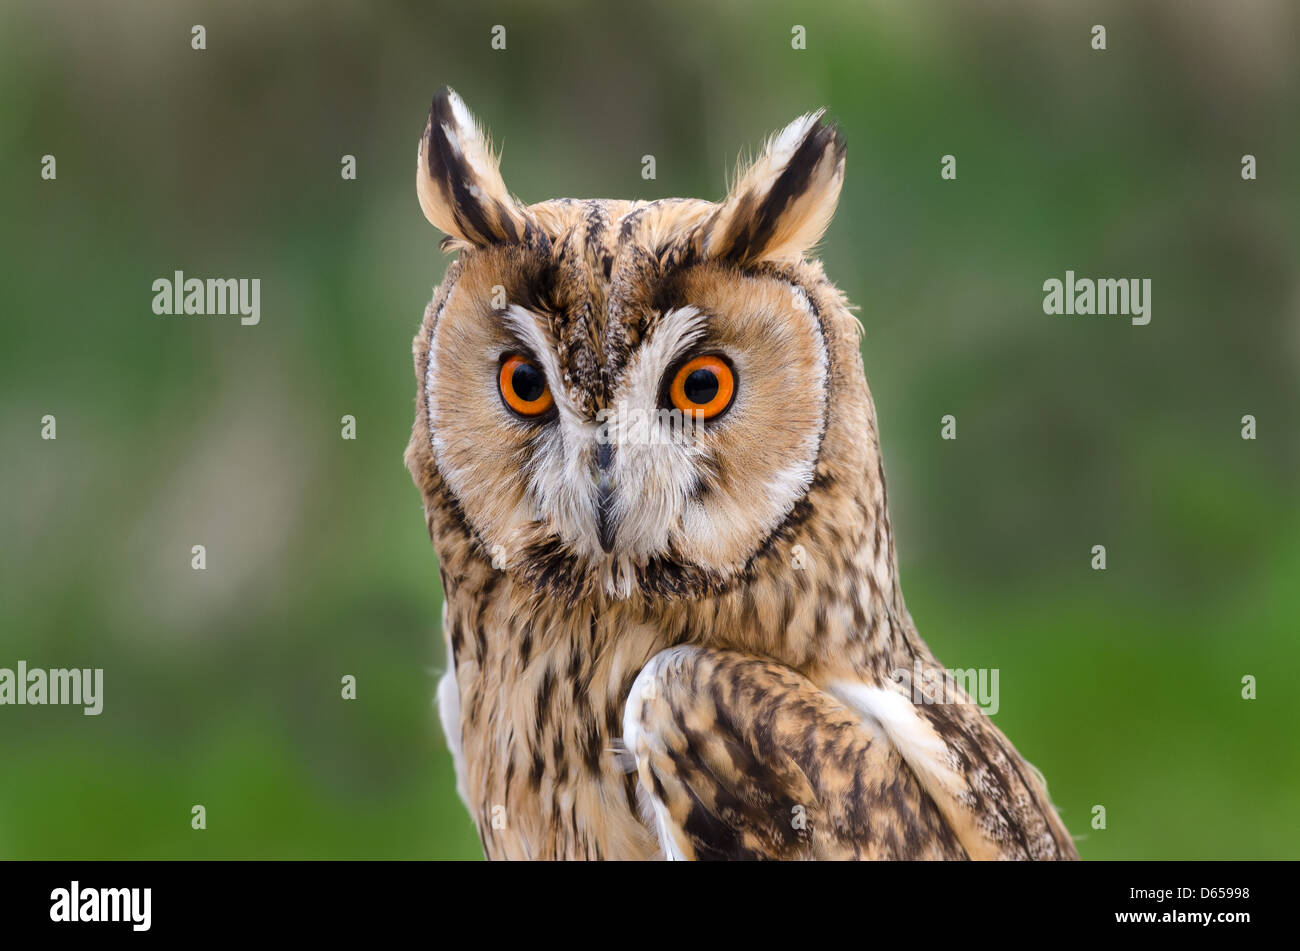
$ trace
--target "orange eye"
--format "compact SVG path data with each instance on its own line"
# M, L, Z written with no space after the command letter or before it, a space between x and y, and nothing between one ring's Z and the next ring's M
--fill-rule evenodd
M523 356L515 354L507 357L501 364L498 381L501 396L507 407L520 416L534 418L546 413L553 406L553 398L541 369Z
M729 364L720 356L706 355L693 358L678 369L669 388L669 395L672 405L680 411L693 413L699 421L717 417L728 409L734 396L736 387L735 375Z

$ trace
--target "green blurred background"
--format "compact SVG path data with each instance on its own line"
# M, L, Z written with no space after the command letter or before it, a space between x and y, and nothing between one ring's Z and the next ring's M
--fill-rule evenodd
M0 707L0 857L479 857L477 837L459 800L431 700L441 653L437 567L402 454L414 411L410 340L446 263L413 192L415 145L434 89L453 84L503 144L506 182L521 198L720 196L737 154L806 109L826 104L849 141L847 186L823 250L828 272L862 309L865 362L879 410L904 589L921 632L948 666L1000 668L1000 726L1040 768L1085 858L1298 857L1300 608L1300 161L1300 17L1292 2L1044 3L696 3L414 4L121 2L5 2L0 9L0 273L0 665L105 667L104 714L63 707ZM1153 279L1153 322L1044 316L1042 282L1070 268L1080 275ZM153 315L151 282L179 268L194 277L260 277L262 322ZM1259 181L1241 181L1242 154L1258 156ZM941 441L939 418L957 416L959 440ZM1090 49L1091 24L1107 25L1108 50ZM1109 570L1090 570L1092 545L1107 545ZM190 570L190 547L207 545L208 570ZM940 157L957 156L958 180L940 180ZM40 439L42 415L57 416L58 440ZM1258 440L1240 439L1242 415L1258 418ZM342 675L358 677L358 699L340 699ZM358 180L340 178L342 155L357 156ZM340 439L342 415L357 417L358 440ZM640 178L642 155L656 155L658 180ZM57 156L57 181L40 180L45 153ZM207 807L208 829L190 830L194 803ZM207 50L191 50L191 25L206 26ZM493 25L507 27L507 50L489 48ZM1258 677L1258 700L1240 698L1245 674ZM794 24L807 28L807 50L790 48ZM1107 829L1089 828L1095 804L1107 807Z

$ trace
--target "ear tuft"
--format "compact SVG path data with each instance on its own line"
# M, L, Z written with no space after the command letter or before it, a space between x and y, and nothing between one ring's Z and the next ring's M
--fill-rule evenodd
M824 109L797 118L769 140L759 158L745 171L705 228L703 248L706 255L740 263L798 260L820 239L834 214L843 180L845 164L845 143L836 125L823 122Z
M521 240L527 231L527 217L521 206L510 195L501 176L497 159L486 136L459 96L448 87L444 87L434 96L425 129L418 148L417 191L422 210L429 221L456 242L472 246L484 246Z

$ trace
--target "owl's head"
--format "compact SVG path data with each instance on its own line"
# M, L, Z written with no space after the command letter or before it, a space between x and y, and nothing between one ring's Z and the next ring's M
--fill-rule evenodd
M843 179L845 155L842 137L818 112L800 117L774 136L721 203L690 199L639 201L558 199L525 206L507 191L490 144L458 95L445 88L435 97L418 152L417 189L424 215L446 235L442 246L459 252L430 305L415 344L419 397L408 465L424 490L431 528L444 563L461 536L465 556L488 560L522 584L573 600L597 592L608 598L688 598L724 590L807 514L809 493L836 451L852 466L847 443L867 438L869 404L857 348L857 323L808 253L831 220ZM844 435L828 443L834 400L849 400Z

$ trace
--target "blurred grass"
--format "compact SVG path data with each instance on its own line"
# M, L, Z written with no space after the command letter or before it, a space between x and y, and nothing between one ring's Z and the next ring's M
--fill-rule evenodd
M430 95L443 82L458 88L504 146L505 180L521 197L719 195L737 153L803 111L825 103L849 139L849 171L839 214L823 245L828 272L863 309L865 363L879 409L904 589L921 631L948 666L1001 669L1000 725L1045 775L1085 858L1294 857L1300 849L1296 679L1300 609L1300 384L1300 202L1294 7L1280 2L1147 4L813 4L794 15L782 5L664 3L618 11L597 4L393 5L382 18L363 4L24 3L0 9L0 158L5 315L0 333L0 666L104 666L105 714L91 719L70 708L0 708L0 857L478 857L478 839L458 799L432 706L433 672L442 662L436 565L402 455L413 410L410 339L445 260L414 199L411 164ZM1041 283L1065 272L1153 278L1153 323L1044 317ZM152 315L150 282L179 268L194 276L261 277L262 324ZM1108 24L1109 50L1088 50L1092 22ZM1239 180L1242 153L1259 155L1260 180ZM1088 570L1089 549L1107 544L1108 571ZM58 441L38 439L42 414L58 416ZM958 181L939 180L939 157L957 155ZM958 416L959 440L938 440L943 414ZM358 181L339 179L340 155L357 155ZM207 26L208 50L189 49L190 24ZM208 545L208 571L189 570L194 543ZM58 181L39 180L44 153L58 156ZM1259 677L1259 700L1240 700L1242 675ZM808 50L789 49L792 23L808 27ZM357 442L338 438L343 413L358 418ZM508 26L507 52L487 45L494 23ZM358 677L358 700L339 700L339 678ZM1238 438L1244 413L1259 419L1258 441ZM207 806L208 830L190 831L192 804ZM639 178L645 153L657 155L658 181ZM1108 829L1089 829L1092 805L1107 806Z

